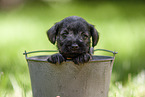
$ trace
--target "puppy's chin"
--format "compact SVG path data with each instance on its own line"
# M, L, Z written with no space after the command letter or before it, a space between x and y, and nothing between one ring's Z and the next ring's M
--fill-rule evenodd
M59 53L63 55L64 58L75 58L79 56L89 52L89 47L87 47L84 45L79 45L79 47L77 48L73 48L70 46L65 45L61 47L60 46L58 47Z
M66 52L64 53L60 53L66 58L74 58L78 57L78 56L83 54L84 53L74 52L67 52L69 53Z

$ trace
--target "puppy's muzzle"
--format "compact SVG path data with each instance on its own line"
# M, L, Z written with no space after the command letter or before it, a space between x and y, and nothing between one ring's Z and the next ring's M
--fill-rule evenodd
M66 47L67 49L68 47L69 52L74 53L79 53L80 52L80 48L78 44L76 43L72 43L72 44Z
M72 50L78 50L79 48L78 44L75 43L71 45Z

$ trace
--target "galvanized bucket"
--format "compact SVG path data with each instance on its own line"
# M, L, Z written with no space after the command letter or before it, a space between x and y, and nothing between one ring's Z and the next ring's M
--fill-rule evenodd
M36 56L31 57L27 57L27 54L38 52L44 52L46 51L41 51L27 52L23 53L26 55L26 59L28 63L31 81L33 96L34 97L107 97L108 95L110 81L112 70L113 64L115 57L116 52L109 51L107 50L103 50L104 51L112 52L114 54L113 58L112 56L93 56L93 59L87 63L79 65L74 64L73 62L69 60L65 62L64 61L61 65L57 64L52 64L48 62L47 61L48 55ZM102 50L102 49L96 49L98 50Z

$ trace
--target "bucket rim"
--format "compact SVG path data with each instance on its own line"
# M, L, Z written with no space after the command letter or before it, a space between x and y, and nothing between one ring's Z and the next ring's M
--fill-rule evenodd
M107 61L113 61L115 58L111 56L97 55L93 55L91 60L90 61L90 62L94 62ZM46 60L52 55L38 55L40 56L35 56L27 57L26 60L29 61L43 62L47 62L50 63ZM66 62L72 61L71 58L70 60L66 60Z

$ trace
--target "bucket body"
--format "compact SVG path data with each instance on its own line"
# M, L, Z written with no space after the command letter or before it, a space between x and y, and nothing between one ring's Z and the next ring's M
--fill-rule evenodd
M27 60L29 68L30 75L32 88L33 96L34 97L54 97L58 96L63 97L108 97L108 94L110 81L112 70L114 59L114 57L108 56L93 56L93 59L91 60L87 63L78 65L74 64L71 60L66 61L59 65L60 64L52 64L46 61L49 56L34 56L32 57L28 57Z

